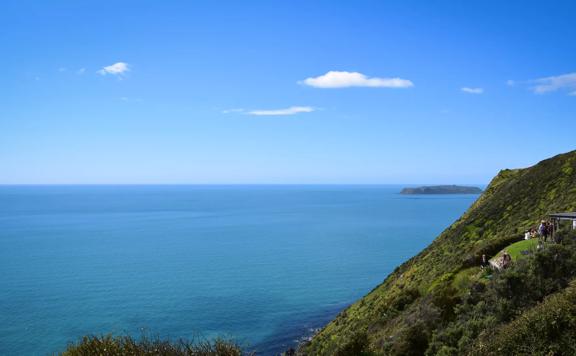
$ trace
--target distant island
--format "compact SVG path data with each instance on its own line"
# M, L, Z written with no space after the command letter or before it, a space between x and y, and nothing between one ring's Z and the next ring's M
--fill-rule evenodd
M477 187L468 186L448 185L440 185L436 186L425 186L413 188L403 188L400 194L410 195L423 194L478 194L483 193L481 189Z

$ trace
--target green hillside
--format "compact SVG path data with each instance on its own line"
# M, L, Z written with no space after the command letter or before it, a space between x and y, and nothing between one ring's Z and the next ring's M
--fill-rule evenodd
M513 263L512 267L500 273L492 273L479 267L482 254L492 257L505 247L521 239L525 230L538 224L548 213L562 211L576 211L576 150L546 160L526 169L503 170L495 177L482 195L464 215L441 234L435 241L419 254L400 266L380 285L363 298L342 312L301 349L301 353L312 355L351 355L370 354L411 355L432 354L449 355L470 354L482 349L484 354L499 354L498 348L506 347L508 354L523 353L519 325L529 325L527 319L541 318L540 341L526 341L535 352L556 354L555 350L543 347L554 343L545 335L557 335L556 346L561 347L575 338L561 336L565 333L575 334L573 310L566 314L565 328L557 331L550 320L554 319L552 315L543 315L544 311L554 312L554 308L574 296L573 287L566 289L576 274L576 245L570 231L560 232L566 236L562 245L550 244Z

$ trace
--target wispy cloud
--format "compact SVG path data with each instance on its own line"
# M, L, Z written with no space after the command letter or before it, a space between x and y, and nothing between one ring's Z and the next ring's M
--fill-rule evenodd
M245 110L241 108L234 108L230 109L225 109L221 111L222 114L239 113L244 112Z
M123 62L118 62L111 65L103 67L103 68L97 71L98 74L105 75L109 74L118 76L122 76L123 75L130 70L129 66L127 63Z
M463 92L471 94L483 94L484 90L483 88L476 88L466 87L462 87L461 90Z
M299 82L301 84L317 88L336 88L359 87L400 88L406 88L414 86L413 82L407 79L395 78L386 78L370 77L358 72L336 71L330 71L325 74L320 76L307 78Z
M280 109L262 110L260 109L256 110L252 110L240 108L236 108L221 110L221 114L226 114L241 113L246 115L263 116L281 116L294 115L302 113L307 113L312 112L318 109L313 107L307 106L291 106L291 107Z
M81 75L83 75L86 71L86 69L85 68L81 68L77 70L76 73L76 74Z
M572 91L574 92L570 92L568 95L572 96L576 96L576 91Z
M570 73L566 74L541 78L530 81L531 83L536 84L530 88L535 93L540 94L562 90L566 90L570 91L569 95L573 95L574 91L576 88L576 73Z
M307 106L294 106L282 109L264 110L253 110L246 112L246 114L258 116L281 116L294 115L302 113L307 113L315 111L315 108Z

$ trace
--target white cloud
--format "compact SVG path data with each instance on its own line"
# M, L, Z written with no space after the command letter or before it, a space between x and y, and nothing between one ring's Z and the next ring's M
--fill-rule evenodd
M76 74L81 75L83 75L85 73L86 69L85 68L81 68L77 70L76 73Z
M563 74L563 75L541 78L531 81L531 83L537 84L531 88L533 92L539 94L561 90L572 90L576 89L576 73Z
M102 75L112 74L113 75L122 75L130 70L129 66L127 63L123 62L117 62L117 63L104 67L97 72L98 73Z
M358 87L374 87L397 88L407 88L415 85L409 80L398 78L384 78L370 77L358 72L336 71L330 71L325 74L317 77L310 77L298 83L317 88L335 88Z
M301 113L307 113L315 111L314 107L304 106L293 106L288 108L283 109L267 110L255 110L249 111L246 113L250 115L263 116L280 116L293 115Z
M576 96L576 91L572 91L574 92L570 92L568 95L572 96Z
M485 91L484 90L483 88L476 88L464 87L460 90L466 93L473 94L481 94Z
M508 86L515 86L516 82L513 80L507 80L506 83Z

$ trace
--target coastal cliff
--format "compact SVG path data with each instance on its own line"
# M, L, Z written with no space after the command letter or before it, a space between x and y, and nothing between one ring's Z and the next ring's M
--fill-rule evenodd
M575 305L576 252L575 233L568 228L559 232L564 238L562 244L546 243L537 250L526 251L526 256L501 273L481 267L482 254L490 258L512 243L522 239L524 231L534 227L551 212L576 211L576 150L543 161L530 168L501 171L474 204L423 251L400 266L379 285L364 297L343 311L298 351L302 355L422 355L501 354L504 349L509 354L576 354L576 311Z

